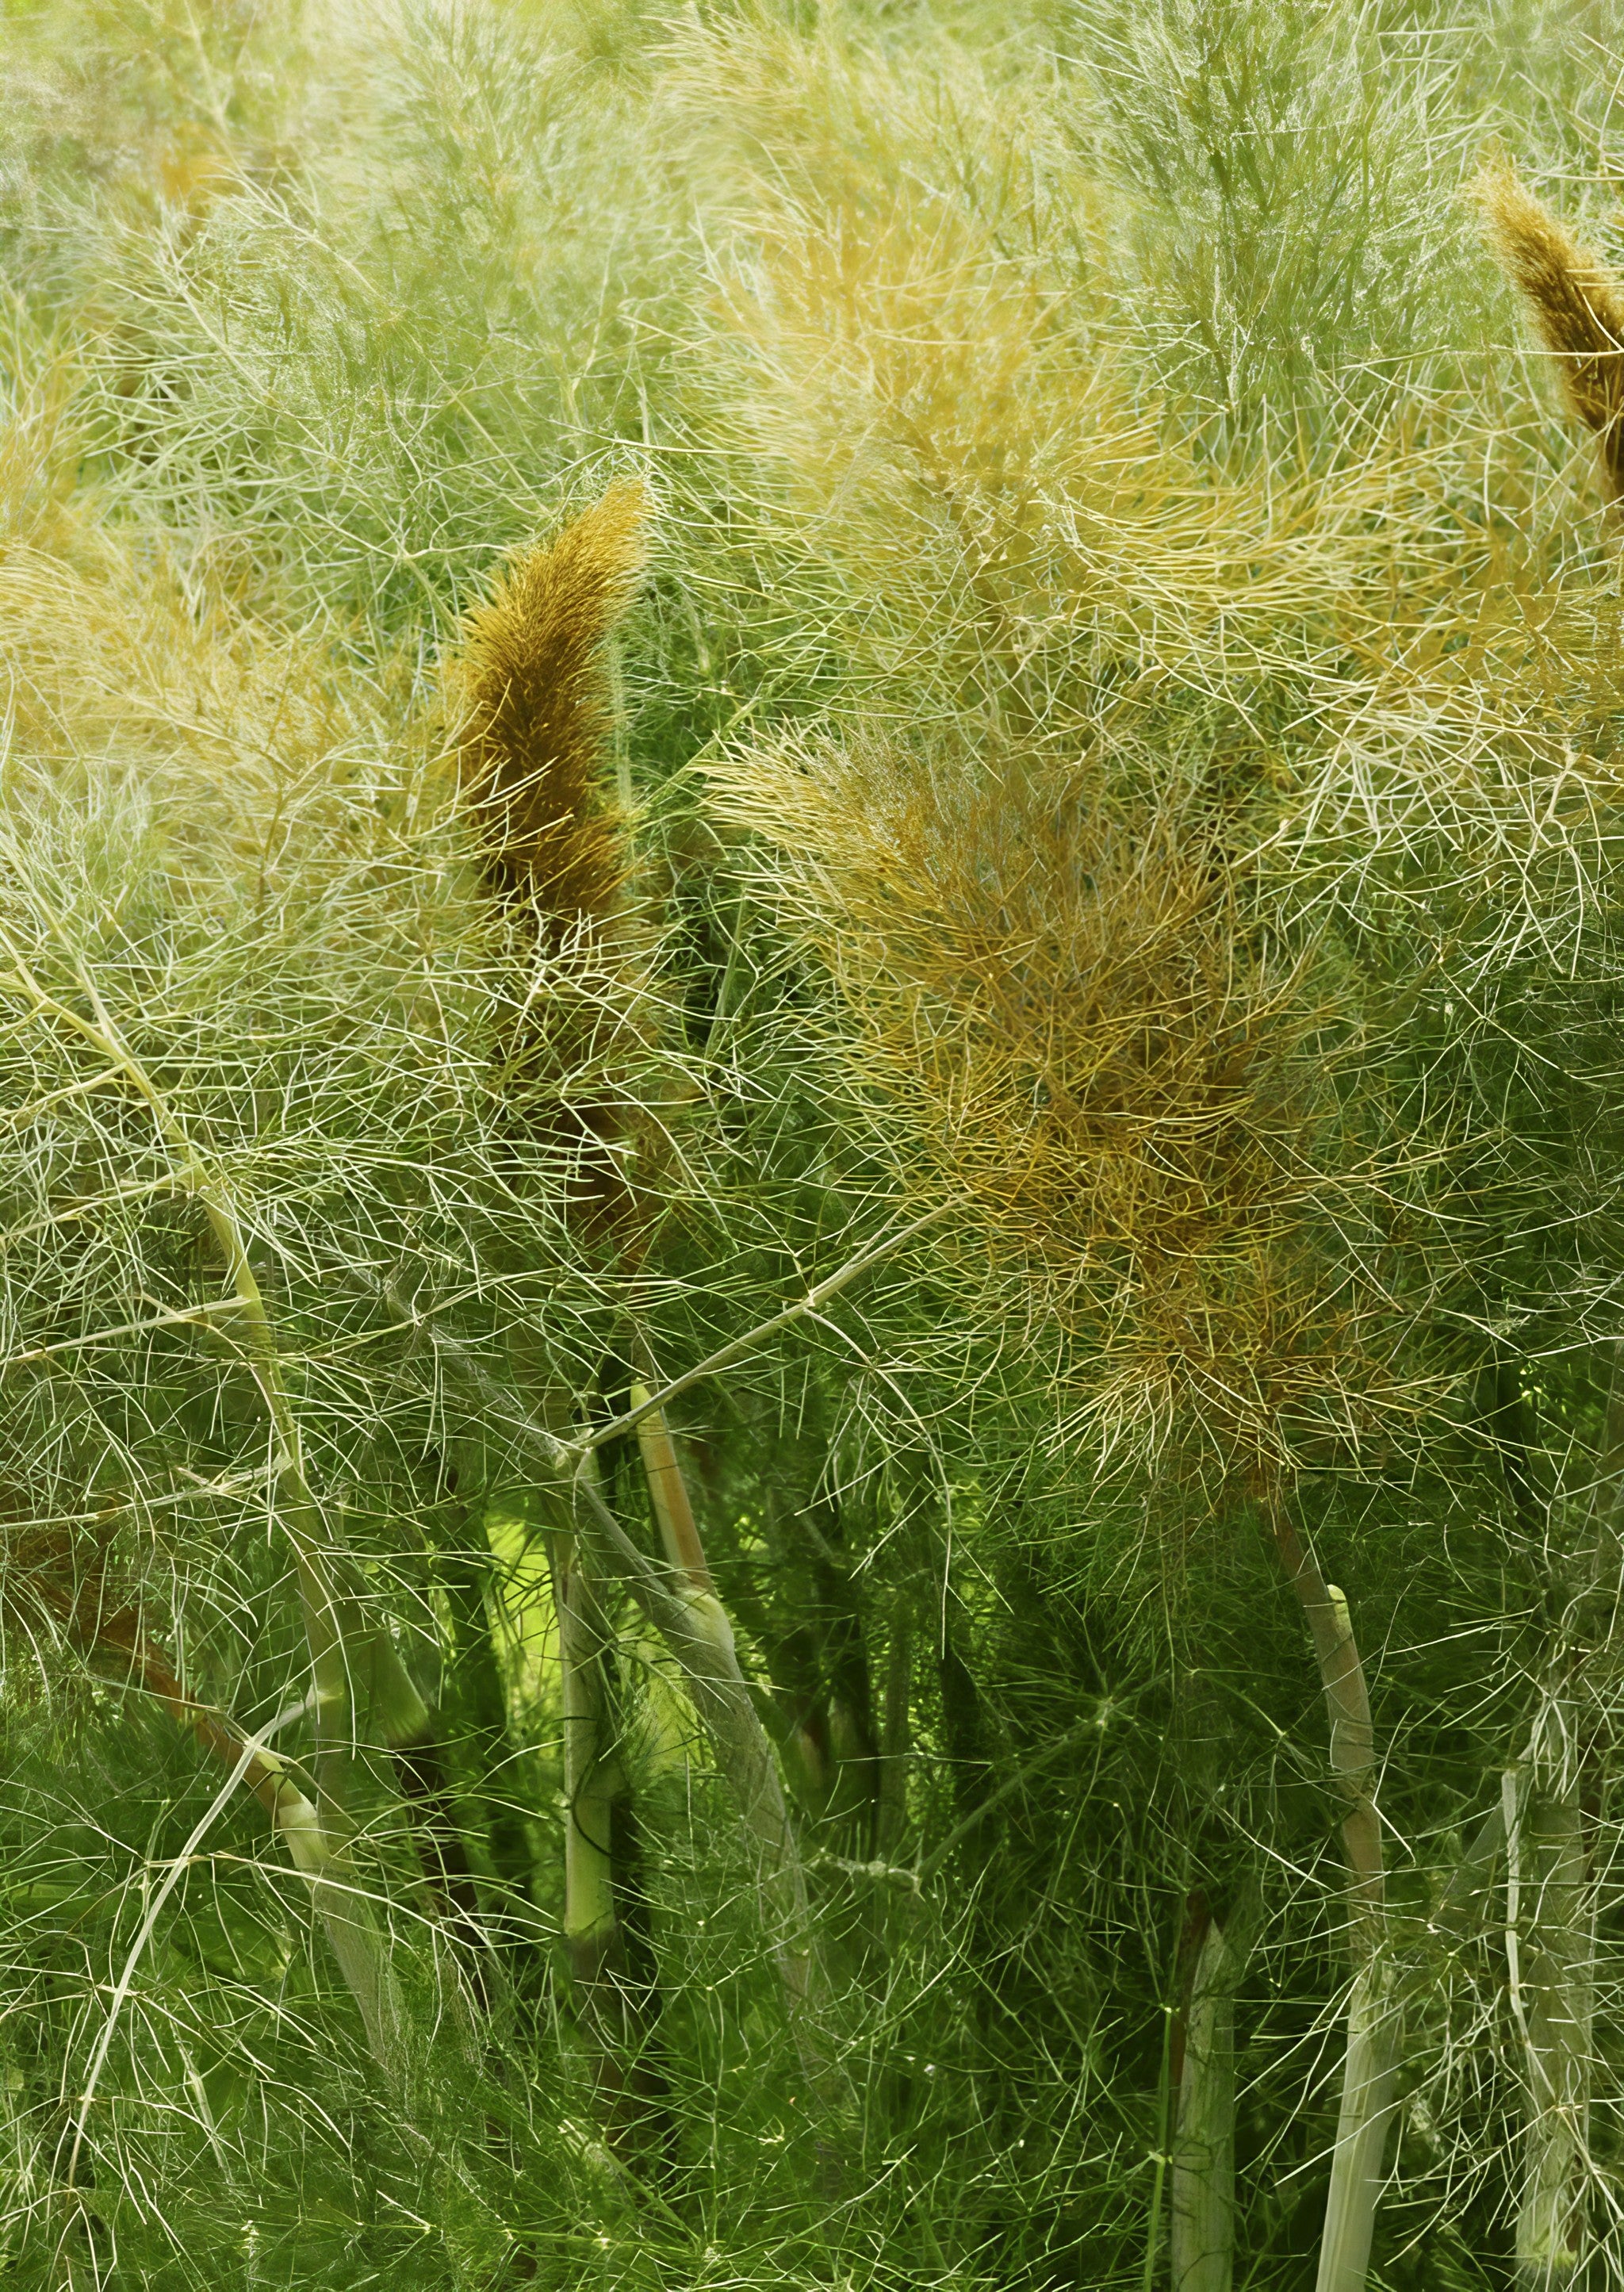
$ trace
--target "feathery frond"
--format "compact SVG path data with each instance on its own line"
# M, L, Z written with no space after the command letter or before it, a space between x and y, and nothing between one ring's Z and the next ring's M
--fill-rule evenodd
M465 712L460 735L463 777L484 839L485 863L496 889L531 902L545 940L553 943L583 918L606 923L624 878L626 860L600 777L610 721L604 650L646 561L646 496L641 485L618 481L551 542L520 555L499 579L488 601L468 613L457 670Z
M1617 122L1563 0L1430 15L1308 0L860 0L661 13L641 0L533 7L28 0L0 57L0 2278L28 2286L547 2282L775 2292L1161 2282L1188 2263L1211 2285L1293 2283L1347 2090L1323 2280L1451 2285L1564 2266L1624 2285L1617 1585L1624 1397L1607 1364L1624 1297L1624 621L1613 553L1572 513L1592 436L1624 489L1624 291L1507 172L1483 205L1585 434L1571 455L1502 341L1508 292L1460 195L1490 132L1526 142L1555 180L1605 179ZM1403 2029L1402 2142L1381 2157L1387 2034ZM555 2002L562 1941L615 2054ZM650 2136L606 2150L605 2067ZM640 590L651 519L632 469L658 473L661 578ZM407 2105L367 2051L408 2030ZM546 1579L575 1527L594 1580ZM297 1540L333 1563L300 1605Z
M1580 242L1525 187L1507 163L1486 170L1476 188L1496 252L1527 303L1537 331L1557 361L1569 405L1580 421L1596 435L1603 474L1612 500L1624 500L1624 286L1597 255Z
M709 768L720 811L775 849L769 884L834 977L842 1005L841 1046L901 1162L975 1205L995 1262L1027 1268L1076 1347L1068 1378L1082 1394L1076 1424L1109 1449L1151 1455L1191 1428L1243 1482L1279 1468L1292 1433L1353 1432L1392 1372L1368 1347L1371 1302L1345 1271L1315 1265L1311 1232L1333 1208L1348 1216L1361 1188L1335 1086L1338 1035L1345 1063L1349 1016L1317 997L1313 952L1292 953L1231 862L1220 828L1191 801L1113 790L1097 767L913 753L884 742L787 740Z

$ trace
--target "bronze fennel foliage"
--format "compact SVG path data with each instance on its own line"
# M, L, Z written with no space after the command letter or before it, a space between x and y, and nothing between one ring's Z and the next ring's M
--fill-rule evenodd
M1394 1166L1363 1137L1344 1102L1361 1051L1357 1007L1312 941L1294 946L1224 823L1192 795L1112 786L1103 768L996 749L982 757L858 737L844 744L793 737L711 768L718 808L767 845L766 884L834 979L840 1050L909 1186L963 1195L992 1266L1029 1282L1036 1324L1063 1333L1069 1427L1124 1459L1158 1457L1172 1443L1243 1488L1268 1484L1302 1454L1410 1415L1418 1397L1402 1365L1400 1317L1370 1263L1356 1271L1335 1241L1340 1228L1374 1234Z

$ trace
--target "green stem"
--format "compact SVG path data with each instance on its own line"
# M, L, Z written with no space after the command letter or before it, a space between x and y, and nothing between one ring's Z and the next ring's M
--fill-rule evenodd
M956 1825L918 1868L916 1883L921 1887L942 1868L958 1844L1005 1801L1022 1789L1029 1780L1062 1754L1098 1731L1098 1721L1093 1717L1075 1723L1022 1764Z
M515 1797L515 1771L534 1755L518 1752L512 1737L511 1715L497 1657L489 1602L492 1557L485 1520L483 1490L468 1498L460 1494L461 1472L448 1461L444 1469L452 1505L449 1529L439 1553L439 1578L450 1623L451 1650L440 1704L448 1714L462 1771L450 1780L448 1796L471 1835L483 1839L497 1888L489 1911L480 1922L503 1939L519 1992L531 1998L538 1993L544 1972L535 1912L533 1852L529 1829ZM477 1475L468 1474L470 1487L479 1489Z
M629 1387L628 1399L656 1523L668 1564L698 1594L715 1596L715 1586L699 1537L685 1481L663 1410L652 1402L648 1386L636 1381Z
M1515 2246L1518 2292L1562 2292L1588 2278L1594 2245L1589 2213L1594 2171L1589 2143L1594 2040L1596 1899L1585 1836L1582 1780L1596 1755L1579 1680L1588 1661L1612 1650L1617 1635L1621 1572L1620 1509L1624 1505L1624 1347L1614 1350L1585 1537L1560 1620L1545 1688L1522 1769L1502 1778L1502 1811L1507 1866L1507 1957L1511 2002L1522 2042L1525 2090L1522 2179Z
M582 2032L589 2050L598 2114L612 2148L656 2173L672 2139L667 2088L654 2047L659 1997L654 1981L634 1979L623 1909L637 1881L635 1828L618 1721L605 1660L613 1639L602 1599L576 1539L560 1533L549 1538L562 1682L566 1804L564 1944Z
M571 1444L577 1453L602 1448L631 1432L644 1415L665 1408L672 1400L737 1362L772 1336L809 1314L815 1313L838 1292L961 1206L955 1201L939 1206L859 1255L814 1286L800 1299L700 1361L697 1366L653 1391L639 1404L584 1434Z
M1342 2090L1315 2292L1364 2292L1382 2179L1386 2142L1393 2113L1398 2037L1385 1955L1386 1910L1382 1833L1375 1800L1375 1755L1368 1690L1346 1602L1339 1590L1328 1584L1282 1508L1272 1519L1277 1551L1304 1610L1318 1660L1329 1723L1331 1764L1346 1806L1342 1829L1348 1869L1349 1938L1355 1968L1347 2011Z
M715 1599L697 1592L683 1578L650 1560L628 1537L604 1501L596 1483L592 1449L562 1441L511 1388L502 1384L457 1341L434 1330L433 1341L441 1360L496 1427L537 1463L553 1494L572 1516L584 1553L595 1575L620 1582L675 1659L755 1852L756 1893L809 2078L831 2100L836 2091L808 2011L822 1996L825 1980L812 1933L804 1864L788 1810L778 1763L739 1666L728 1620Z
M581 2019L593 2047L595 2084L608 2115L616 2118L624 2086L628 2036L623 2009L624 1986L614 1881L613 1843L615 1804L625 1789L616 1730L611 1721L602 1666L610 1635L599 1600L570 1537L557 1533L547 1539L561 1657L566 1814L564 1940Z
M1508 1867L1507 1941L1510 1996L1524 2053L1526 2094L1522 2188L1515 2242L1518 2292L1560 2292L1579 2281L1587 2265L1594 1964L1593 1912L1577 1776L1563 1740L1576 1714L1551 1711L1547 1728L1538 1730L1526 1791L1520 1795L1516 1772L1507 1773L1504 1802Z
M1192 1970L1179 2080L1172 2163L1172 2292L1231 2292L1234 2240L1234 1993L1241 1972L1240 1957L1216 1918L1208 1918Z
M1153 2292L1159 2254L1164 2190L1169 2151L1172 2035L1175 2009L1170 1998L1163 2004L1163 2038L1158 2090L1157 2140L1142 2280L1143 2292Z

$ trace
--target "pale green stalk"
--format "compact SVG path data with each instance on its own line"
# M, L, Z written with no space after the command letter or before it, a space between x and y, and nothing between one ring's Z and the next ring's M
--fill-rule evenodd
M788 1997L795 2038L806 2072L827 2112L837 2110L846 2095L830 2069L809 2014L821 2000L826 1981L812 1932L799 1844L792 1828L778 1763L747 1690L745 1723L735 1701L729 1710L736 1766L755 1777L760 1868L774 1895L775 1955ZM729 1685L743 1687L732 1626L714 1585L680 1462L663 1410L642 1383L633 1383L627 1397L662 1548L693 1639L705 1642ZM833 2166L832 2125L826 2123L821 2135L827 2164ZM588 1456L580 1468L589 1473L594 1460Z
M541 1464L553 1491L570 1509L592 1569L606 1580L620 1580L676 1661L755 1852L757 1895L803 2049L817 2054L804 2010L822 1984L812 1949L804 1870L772 1747L752 1699L720 1605L645 1556L614 1518L596 1485L593 1451L602 1441L565 1442L454 1339L432 1331L439 1354L487 1413L489 1422ZM651 1408L646 1404L627 1414L633 1424Z
M549 1523L545 1539L558 1637L565 1799L563 1941L578 2014L607 2135L623 2128L631 2062L637 2040L626 1989L614 1865L615 1808L627 1790L619 1729L604 1665L615 1638L596 1576L567 1503L550 1477L537 1490ZM529 1382L537 1395L537 1423L553 1427L570 1422L571 1398L538 1368Z
M266 1807L295 1868L307 1881L343 1973L357 2001L376 2054L387 2062L396 2048L399 2006L389 1992L387 1959L368 1942L368 1925L354 1907L355 1878L341 1847L335 1847L317 1810L259 1736L246 1736L224 1718L172 1690L177 1683L166 1683L161 1696L229 1765L230 1772L151 1897L109 2001L108 2013L88 2064L74 2120L74 2136L64 2178L73 2186L89 2113L134 1975L170 1897L193 1863L201 1842L239 1785L246 1784Z
M615 1888L613 1836L615 1806L626 1788L618 1729L610 1701L602 1661L612 1636L600 1599L572 1536L558 1532L547 1539L561 1660L566 1823L563 1938L581 2019L591 2046L594 2079L602 2104L614 2117L626 2089L630 2054L634 2043L622 1979L625 1968Z
M1171 2248L1173 2292L1231 2292L1234 2239L1234 1995L1241 1970L1240 1957L1216 1918L1207 1925L1194 1968L1187 2009L1172 2154Z
M621 1788L616 1743L602 1688L601 1667L607 1634L600 1607L569 1537L549 1539L562 1667L565 1796L567 1808L565 1938L572 1966L588 1997L603 1976L617 1939L611 1844L612 1809Z
M1527 2114L1515 2246L1519 2292L1562 2292L1580 2280L1588 2259L1588 2135L1592 2064L1594 1917L1571 1739L1563 1722L1574 1715L1552 1707L1539 1735L1557 1737L1530 1759L1524 1791L1514 1770L1502 1779L1507 1860L1507 1949L1509 1994L1524 2054Z
M1362 2292L1367 2280L1376 2215L1385 2178L1385 2151L1394 2108L1397 2033L1387 1970L1379 1958L1370 1957L1356 1967L1346 2014L1345 2065L1331 2177L1323 2228L1315 2292Z
M1398 2030L1384 1944L1386 1923L1382 1833L1375 1799L1376 1765L1368 1691L1346 1602L1337 1588L1329 1585L1282 1511L1273 1520L1277 1548L1304 1610L1318 1659L1329 1723L1330 1762L1347 1807L1341 1829L1347 1861L1348 1933L1354 1973L1346 2014L1343 2081L1315 2292L1364 2292L1394 2098Z
M1588 1753L1583 1701L1575 1677L1588 1658L1609 1648L1617 1631L1620 1554L1619 1511L1624 1497L1624 1348L1614 1353L1599 1456L1588 1506L1587 1544L1523 1767L1502 1777L1501 1807L1507 1861L1507 1951L1509 1995L1524 2059L1525 2119L1515 2249L1519 2292L1563 2292L1582 2280L1591 2257L1589 2117L1595 2057L1593 2033L1596 1903L1584 1833L1580 1780Z
M827 1985L812 1929L804 1870L776 1757L739 1667L731 1626L715 1593L699 1589L674 1569L675 1584L649 1562L615 1521L596 1489L591 1454L578 1458L573 1480L581 1537L605 1572L618 1575L676 1659L754 1844L757 1897L788 2006L792 2032L806 2073L828 2117L839 2111L847 2098L844 2084L831 2071L816 2025Z
M632 1543L602 1502L589 1454L574 1461L572 1481L580 1535L606 1574L618 1574L675 1657L756 1848L758 1892L804 2050L812 2041L801 2014L823 1985L811 1933L804 1874L776 1757L741 1671L731 1624L713 1589L692 1579L679 1561L663 1576ZM662 1499L670 1504L670 1481L661 1478Z
M637 1415L635 1431L656 1524L668 1567L685 1591L690 1613L697 1626L708 1630L721 1645L731 1650L734 1643L731 1624L719 1599L703 1547L680 1462L663 1410L650 1404L648 1386L634 1382L628 1394L629 1410Z
M358 2000L374 2051L385 2059L398 2013L385 1980L388 1965L357 1891L359 1882L342 1838L295 1781L287 1765L258 1736L249 1738L228 1715L196 1699L144 1640L137 1637L126 1650L141 1683L150 1693L259 1799L295 1868L310 1883L313 1908L320 1917L343 1977Z

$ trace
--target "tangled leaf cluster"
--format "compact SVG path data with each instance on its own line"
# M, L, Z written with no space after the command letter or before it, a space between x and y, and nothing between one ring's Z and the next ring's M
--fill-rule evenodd
M1244 1485L1264 1485L1287 1464L1289 1441L1352 1431L1401 1392L1376 1332L1382 1299L1345 1228L1361 1219L1375 1243L1374 1203L1394 1185L1345 1104L1360 1047L1310 948L1295 951L1235 865L1221 829L1190 804L1122 802L1103 771L1011 754L992 763L874 743L836 748L796 741L711 770L724 811L780 854L770 882L792 922L830 969L841 999L844 1047L903 1169L974 1210L992 1257L1035 1277L1034 1319L1068 1332L1072 1431L1104 1450L1154 1457L1177 1432Z

